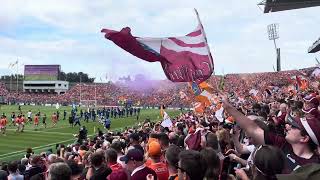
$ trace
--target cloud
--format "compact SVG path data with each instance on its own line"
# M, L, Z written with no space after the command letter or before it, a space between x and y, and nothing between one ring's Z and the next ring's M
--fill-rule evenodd
M125 75L143 74L150 78L165 79L160 63L148 63L137 58L119 48L111 42L105 39L99 30L104 27L118 30L126 26L130 26L135 36L159 37L180 36L188 33L196 27L198 23L192 8L197 8L206 32L215 61L215 70L217 74L227 73L273 71L272 67L275 63L275 53L272 41L268 41L266 26L272 23L279 23L280 38L277 42L281 50L282 65L283 69L292 69L306 67L314 65L314 56L306 53L307 49L319 36L318 31L320 18L317 14L320 8L312 8L268 14L264 14L256 5L259 1L253 0L241 1L235 0L214 2L207 0L200 1L186 0L179 0L147 1L142 3L136 0L124 0L120 2L108 0L93 1L81 0L57 0L35 1L5 0L0 3L0 56L2 64L7 64L14 59L18 58L25 64L61 64L63 70L67 72L72 71L80 71L87 72L92 76L103 77L107 76L116 79ZM0 68L5 69L4 65L0 65Z

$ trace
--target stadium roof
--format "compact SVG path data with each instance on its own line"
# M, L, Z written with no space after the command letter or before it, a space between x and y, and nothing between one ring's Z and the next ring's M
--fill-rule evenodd
M317 41L316 40L310 48L309 46L308 53L314 53L320 51L320 37Z
M264 5L264 13L275 12L288 10L304 8L311 7L320 6L320 0L263 0L262 2L257 5Z

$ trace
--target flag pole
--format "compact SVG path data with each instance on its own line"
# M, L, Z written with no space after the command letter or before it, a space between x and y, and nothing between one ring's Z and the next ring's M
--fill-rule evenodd
M82 102L81 100L83 99L81 99L82 95L82 77L80 73L80 100L79 104L83 103Z
M10 93L12 90L12 78L13 74L12 73L12 68L11 70L12 66L12 63L9 64L10 74Z
M200 19L198 11L194 8L194 10L196 14L200 27L200 29L202 33L204 36L205 43L208 51L209 53L209 55L208 56L211 61L211 67L213 71L213 72L215 75L213 65L214 65L213 62L213 60L210 49L208 44L206 35L202 24Z
M19 67L18 62L19 64L18 60L18 58L16 62L17 70L17 74L16 72L17 76L17 83L16 81L17 85L17 93L18 91L18 69Z

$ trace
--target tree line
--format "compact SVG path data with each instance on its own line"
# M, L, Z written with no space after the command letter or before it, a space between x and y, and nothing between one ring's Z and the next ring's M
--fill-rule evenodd
M66 81L71 82L80 82L80 81L84 83L90 83L94 82L95 78L90 78L88 74L87 73L79 72L71 72L67 73L63 72L60 72L58 76L58 80ZM24 79L24 76L21 74L13 74L11 75L2 75L0 78L1 81L8 81L12 80L13 81L17 80L17 76L19 81L20 80Z

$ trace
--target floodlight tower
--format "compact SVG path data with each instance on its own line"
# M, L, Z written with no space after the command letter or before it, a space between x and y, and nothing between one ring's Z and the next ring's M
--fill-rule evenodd
M277 60L277 71L281 71L281 67L280 54L280 48L277 48L276 41L276 39L279 39L279 34L278 32L279 28L279 24L271 24L267 26L268 32L268 34L269 40L273 40L276 52Z

